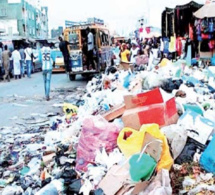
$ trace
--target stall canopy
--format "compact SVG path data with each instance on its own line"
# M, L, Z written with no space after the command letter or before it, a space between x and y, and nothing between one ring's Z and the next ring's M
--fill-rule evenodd
M211 18L215 17L215 1L212 2L208 4L206 4L197 11L194 13L194 15L195 17L200 19L207 18Z
M165 37L170 37L176 34L176 36L184 36L189 33L189 26L194 24L195 18L194 20L193 13L195 12L203 6L193 1L190 2L190 3L183 5L179 5L172 9L173 8L167 8L163 11L162 16L162 36Z

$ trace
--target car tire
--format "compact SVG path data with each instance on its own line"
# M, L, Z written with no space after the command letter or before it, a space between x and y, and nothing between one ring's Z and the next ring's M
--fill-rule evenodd
M75 81L76 77L76 75L69 75L70 81Z

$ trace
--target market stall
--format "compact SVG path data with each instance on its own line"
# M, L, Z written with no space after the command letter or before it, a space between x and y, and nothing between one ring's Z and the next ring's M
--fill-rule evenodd
M193 13L199 9L202 5L192 1L190 3L183 5L178 5L174 8L166 8L162 14L162 23L163 51L170 59L175 60L177 56L178 57L186 59L185 60L188 65L192 65L192 59L194 59L197 55L199 53L198 48L198 42L196 36L196 35L193 31L195 20L195 16L194 18Z
M197 38L199 42L199 50L200 58L207 60L212 60L211 62L215 65L214 61L215 55L214 56L215 50L215 24L215 3L214 1L205 5L193 14L197 18L195 22L195 31Z
M183 5L178 5L174 8L167 8L163 11L162 16L162 36L165 37L169 37L174 36L175 33L177 37L179 36L183 37L187 34L189 34L190 29L189 27L194 25L195 18L193 17L193 13L197 11L198 9L202 7L202 5L197 3L193 1L190 2L190 3Z

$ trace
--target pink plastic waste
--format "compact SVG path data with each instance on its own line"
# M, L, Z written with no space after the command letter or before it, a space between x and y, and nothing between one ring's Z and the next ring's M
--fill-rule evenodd
M116 149L117 143L117 138L120 131L120 130L116 125L105 120L103 117L99 116L94 116L84 119L81 135L77 149L76 165L76 169L79 171L87 171L87 165L90 163L94 163L96 155L96 151L101 149L104 148L106 149L107 153L112 152L115 147Z

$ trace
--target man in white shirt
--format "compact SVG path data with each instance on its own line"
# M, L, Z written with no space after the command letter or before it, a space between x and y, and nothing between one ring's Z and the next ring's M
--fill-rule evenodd
M50 99L50 86L52 73L53 63L53 53L51 49L48 44L49 43L45 43L42 49L41 48L42 58L43 65L42 66L44 82L44 86L46 99L48 102Z
M15 46L15 50L12 52L13 66L15 79L18 79L18 76L21 80L21 66L20 62L21 60L21 56L18 50L18 46Z
M131 52L130 56L131 54L130 58L130 62L133 64L136 64L136 58L138 54L139 50L138 46L137 48L137 43L134 39L131 43L132 45L132 47L130 51Z
M31 78L31 74L32 64L32 58L33 54L32 49L29 44L28 44L27 48L24 50L25 54L25 58L27 67L27 74L28 78Z
M87 69L89 70L93 68L94 69L95 69L94 60L93 62L93 57L94 53L93 55L94 45L94 37L92 31L91 33L89 26L86 30L87 36L87 41L88 45L87 43L88 48L87 59Z

